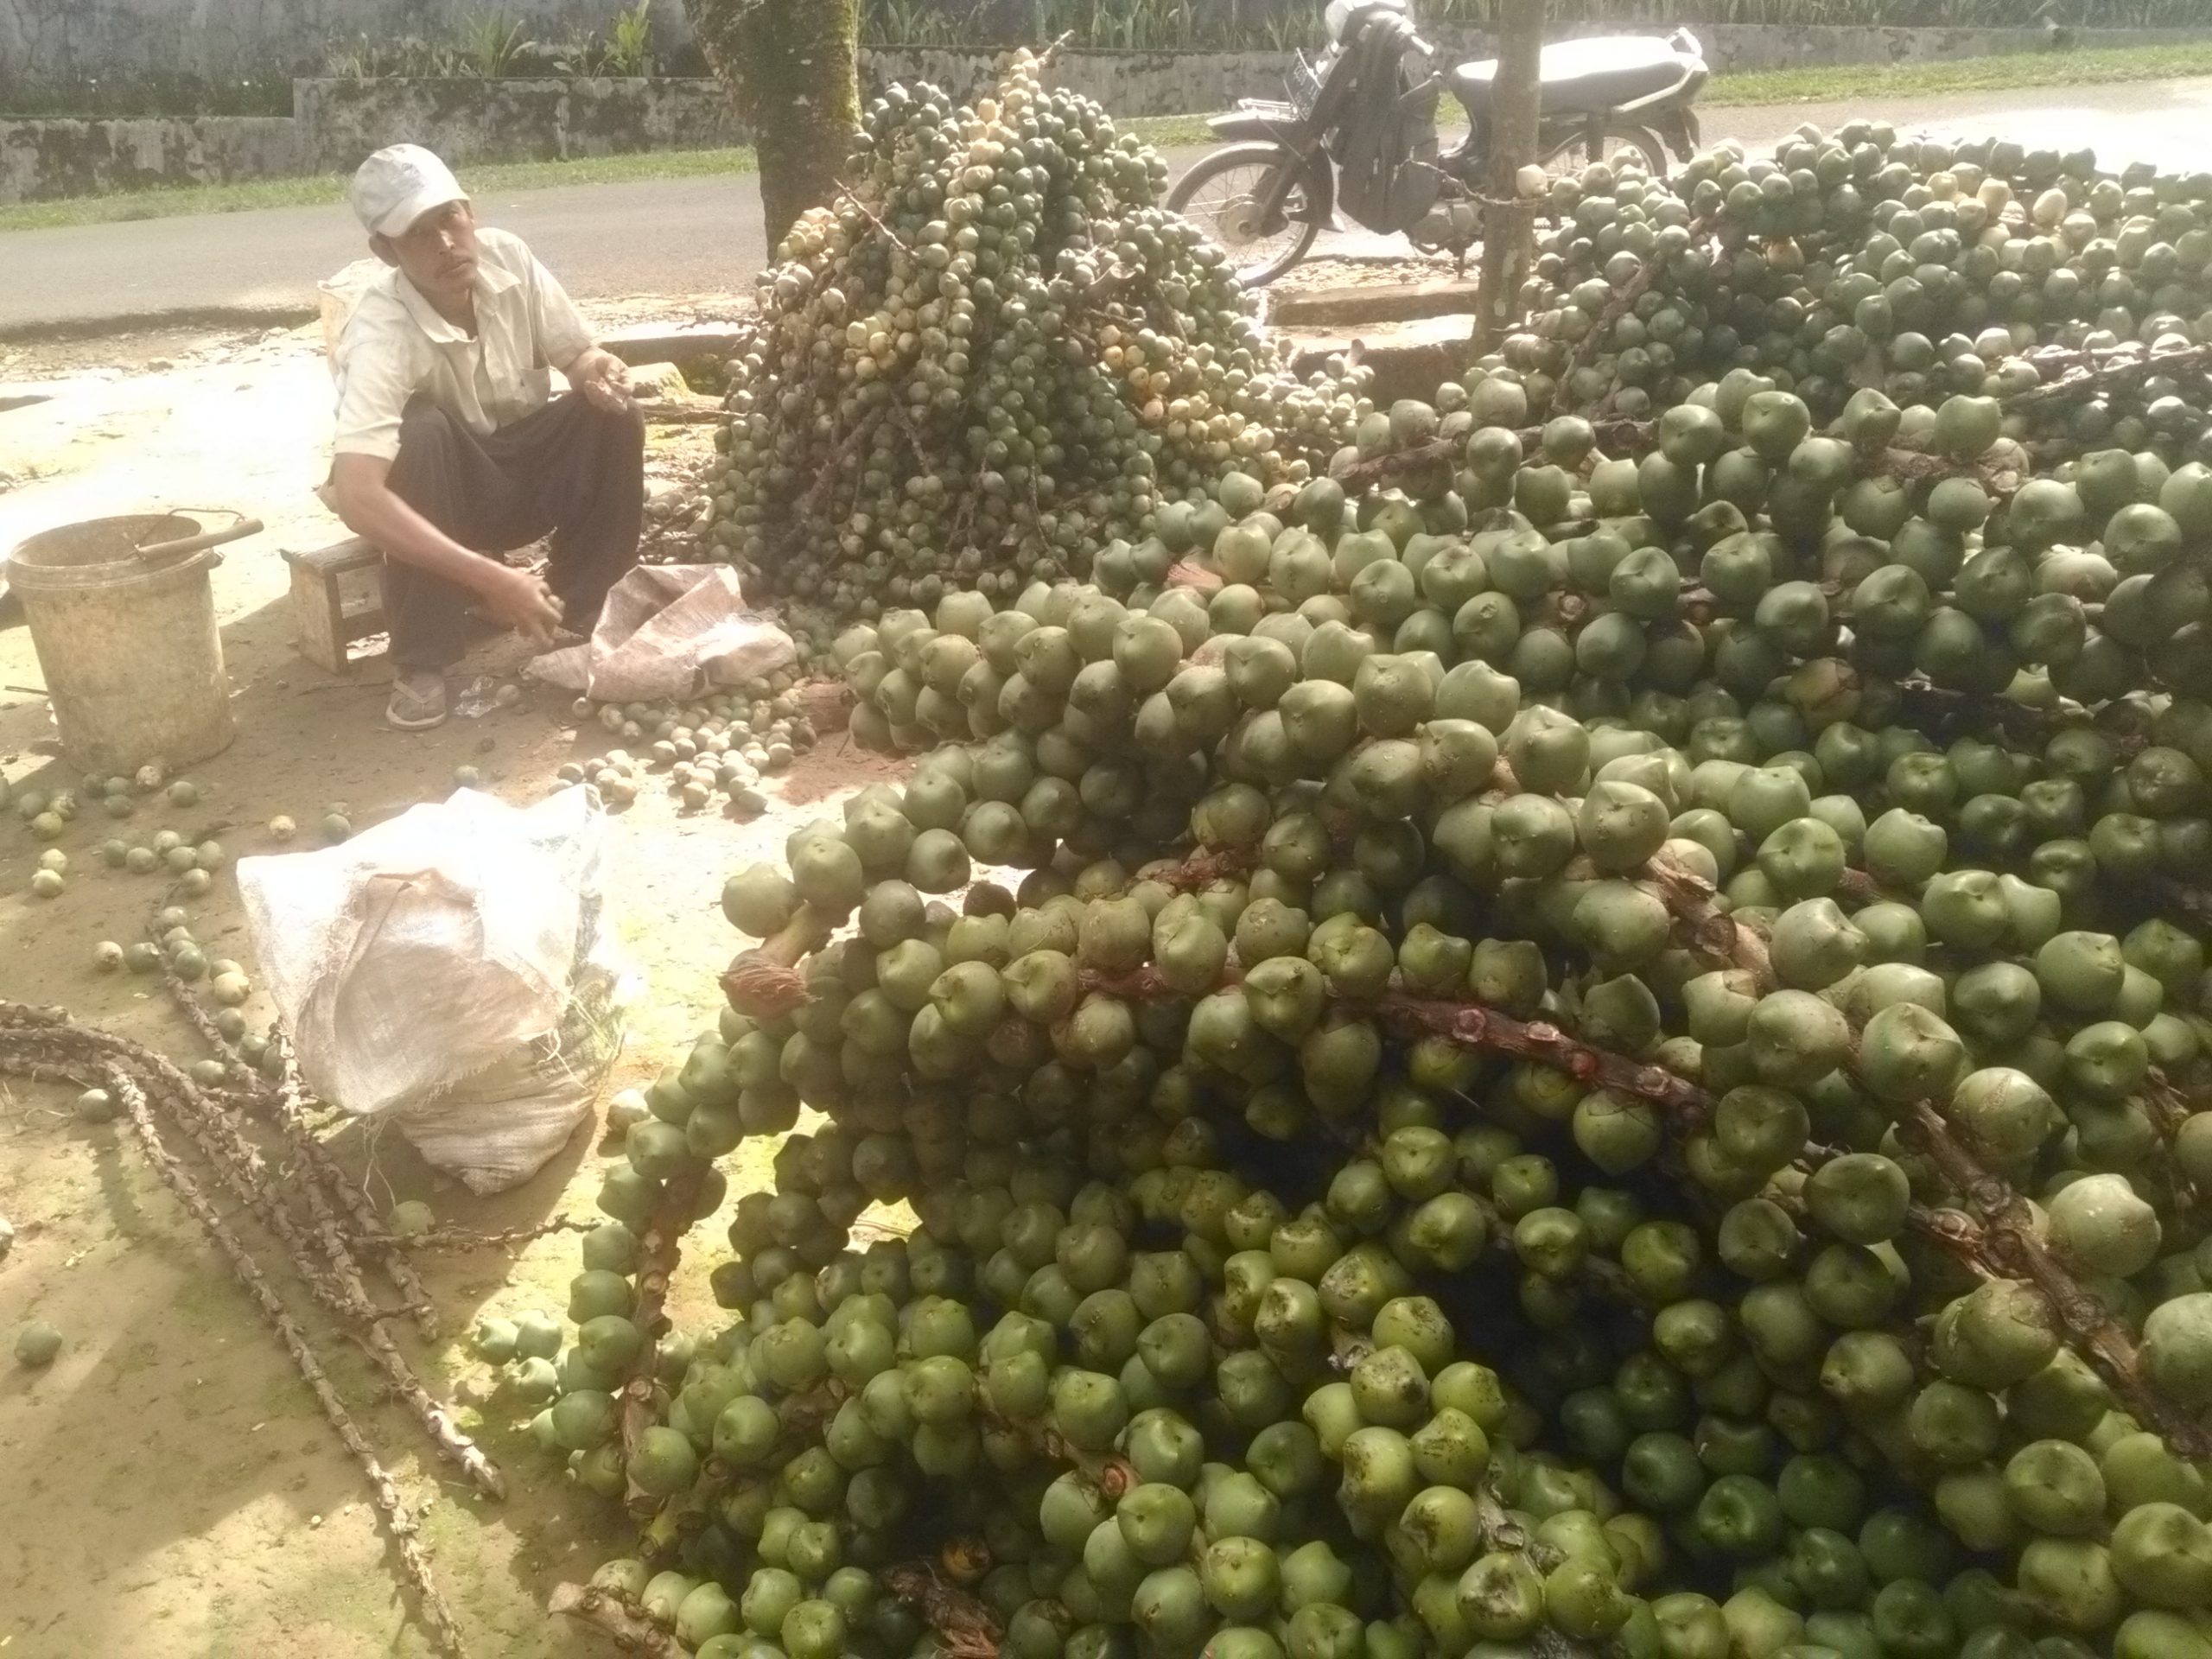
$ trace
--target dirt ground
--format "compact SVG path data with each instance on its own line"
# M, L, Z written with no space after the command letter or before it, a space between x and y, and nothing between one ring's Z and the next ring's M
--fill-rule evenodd
M244 1295L119 1126L76 1122L60 1090L23 1085L0 1095L0 1211L18 1230L0 1277L0 1653L4 1658L359 1659L431 1651L403 1607L365 1484ZM94 848L112 833L142 842L161 828L218 835L234 855L272 850L266 821L282 812L308 826L341 801L360 827L449 791L455 766L472 764L510 801L541 799L562 762L611 744L594 722L577 732L563 695L533 689L518 706L412 736L384 728L382 664L330 677L292 651L281 549L314 547L344 533L311 496L328 436L329 383L317 337L310 333L0 353L0 550L35 531L88 517L169 507L235 507L266 520L269 532L226 550L214 589L240 734L226 753L184 770L204 793L191 810L146 804L123 826L90 811L69 828L67 891L49 901L28 892L39 848L13 813L0 814L0 998L62 1007L189 1060L200 1057L189 1030L143 978L94 973L93 943L138 937L161 881L103 868ZM478 1314L564 1307L575 1241L556 1233L518 1250L427 1254L419 1260L448 1335L427 1346L395 1325L431 1386L457 1399L513 1489L504 1504L478 1500L399 1412L378 1401L346 1342L309 1315L334 1375L423 1518L427 1553L475 1652L524 1657L598 1651L543 1615L547 1592L625 1547L621 1516L578 1488L521 1433L527 1413L490 1394L491 1371L466 1351ZM835 736L770 785L773 810L755 822L683 813L655 787L613 820L609 914L645 988L611 1090L646 1081L713 1018L715 974L740 943L715 904L728 870L779 850L790 828L893 766L849 750ZM579 1133L536 1179L486 1200L429 1169L398 1138L346 1124L333 1141L378 1203L426 1198L442 1222L489 1231L591 1213L601 1166L596 1133ZM29 630L13 613L0 615L0 771L16 786L76 786L55 746ZM194 931L219 955L249 957L229 870L194 908ZM725 1247L719 1220L702 1225L674 1295L680 1323L707 1319L706 1272ZM5 1351L29 1318L59 1326L67 1344L50 1370L23 1370ZM656 482L676 493L707 429L656 432ZM491 640L473 654L467 671L511 675L521 659L515 641ZM269 1016L258 993L246 1009L257 1028Z

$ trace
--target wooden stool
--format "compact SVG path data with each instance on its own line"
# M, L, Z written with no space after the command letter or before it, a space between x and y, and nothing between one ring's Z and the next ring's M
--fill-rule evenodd
M348 648L353 642L389 631L383 588L383 554L366 540L355 537L315 550L283 552L291 572L290 598L297 647L302 655L329 672L343 674L350 668Z

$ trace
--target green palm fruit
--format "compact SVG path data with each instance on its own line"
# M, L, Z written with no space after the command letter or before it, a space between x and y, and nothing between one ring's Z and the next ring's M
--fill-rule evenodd
M1789 1213L1768 1199L1752 1198L1732 1205L1721 1221L1717 1240L1717 1251L1724 1265L1740 1276L1759 1283L1770 1280L1787 1271L1802 1240Z
M586 1452L608 1440L616 1427L615 1401L603 1391L580 1389L564 1395L553 1406L552 1428L556 1440L562 1447L573 1452Z
M1852 1044L1850 1029L1840 1011L1806 991L1782 989L1762 997L1748 1018L1745 1041L1761 1080L1783 1088L1802 1088L1834 1071L1847 1058Z
M578 1328L577 1348L596 1371L617 1376L626 1374L642 1350L644 1339L641 1332L626 1317L609 1313L588 1319Z
M2042 1534L2080 1536L2101 1525L2106 1510L2106 1487L2095 1459L2081 1447L2063 1440L2039 1440L2020 1448L2005 1465L2005 1498L2022 1523Z
M1767 1556L1782 1541L1784 1522L1773 1489L1746 1475L1725 1475L1713 1482L1698 1501L1694 1512L1696 1535L1705 1546L1726 1557L1741 1560Z
M1815 1608L1855 1608L1866 1599L1871 1589L1867 1567L1854 1542L1839 1531L1815 1527L1798 1533L1790 1541L1785 1572L1796 1593Z
M2157 1257L2162 1236L2157 1211L2137 1194L2125 1176L2111 1173L2087 1175L2068 1184L2048 1205L2050 1242L2087 1272L2113 1277L2132 1277Z
M1733 1650L1731 1629L1720 1605L1706 1595L1694 1592L1681 1592L1661 1597L1652 1604L1653 1618L1666 1659L1728 1659Z
M2108 935L2075 931L2056 933L2040 946L2035 953L2034 971L2044 998L2050 1005L2074 1014L2094 1018L2111 1009L2123 986L2126 963L2119 941Z
M2145 1609L2130 1613L2121 1623L2113 1637L2113 1659L2206 1659L2212 1655L2212 1639L2189 1617L2158 1610Z
M1919 911L1931 938L1958 948L1977 950L1992 948L2005 937L2012 920L2000 878L1982 870L1946 871L1929 878L1922 894Z
M1903 1226L1911 1194L1904 1172L1891 1160L1878 1154L1847 1154L1823 1163L1806 1182L1804 1192L1808 1211L1821 1228L1847 1242L1872 1245L1892 1238Z
M43 1320L31 1320L19 1328L13 1346L14 1356L18 1364L29 1370L42 1370L54 1363L64 1344L62 1335L54 1325Z
M617 1274L599 1270L588 1270L571 1281L569 1309L569 1318L582 1325L602 1315L627 1316L634 1302L634 1293L628 1281Z
M1631 972L1653 960L1668 942L1673 921L1663 900L1638 886L1618 880L1593 883L1578 898L1573 910L1572 928L1575 937L1608 972Z
M1874 1331L1854 1331L1842 1333L1831 1343L1822 1362L1820 1380L1821 1390L1847 1413L1877 1414L1900 1405L1910 1390L1916 1373L1911 1357L1889 1333Z
M1513 1643L1525 1639L1541 1625L1544 1609L1544 1580L1523 1551L1494 1550L1478 1558L1460 1577L1455 1596L1458 1610L1467 1627L1483 1642Z
M2015 1581L2035 1616L2076 1635L2092 1636L2109 1629L2125 1611L2125 1594L2114 1573L2107 1548L2089 1539L2040 1537L2030 1541L2019 1553Z
M1198 1573L1207 1605L1225 1618L1253 1620L1266 1618L1273 1611L1280 1593L1280 1567L1274 1552L1265 1541L1246 1535L1218 1536L1205 1548ZM1218 1634L1212 1645L1221 1645Z
M1947 1376L1976 1388L1996 1392L2023 1382L2044 1370L2057 1354L2061 1337L2044 1298L2031 1287L2008 1281L1992 1281L1949 1305L1937 1320L1932 1351L1936 1363Z
M1580 804L1576 828L1584 850L1601 871L1626 872L1643 866L1668 838L1670 817L1665 804L1653 791L1632 783L1602 780L1593 784Z
M1622 1461L1623 1490L1637 1504L1664 1515L1681 1514L1694 1508L1702 1495L1709 1477L1691 1441L1671 1432L1654 1431L1637 1436L1624 1451Z
M1821 818L1822 801L1815 801L1811 809L1815 815L1790 820L1777 827L1760 842L1757 855L1759 868L1783 895L1798 899L1817 898L1834 891L1843 874L1848 855L1845 838L1834 825ZM1865 825L1857 825L1863 837ZM1849 798L1834 798L1847 803ZM1849 807L1855 815L1855 803Z
M652 1575L639 1595L639 1605L649 1618L664 1625L672 1625L683 1602L697 1586L694 1580L676 1570L667 1570Z
M1861 964L1868 946L1866 937L1828 898L1816 898L1794 904L1776 919L1771 936L1771 957L1777 975L1783 985L1800 990L1818 991L1835 983Z
M2212 1400L2212 1292L2199 1291L2164 1302L2151 1312L2143 1326L2142 1362L2152 1385L2177 1402L2194 1407Z
M1904 1288L1899 1278L1880 1255L1862 1246L1830 1243L1815 1253L1805 1268L1804 1300L1809 1311L1828 1325L1848 1330L1878 1325L1889 1316ZM1780 1272L1788 1263L1774 1264L1772 1251L1777 1240L1769 1244L1769 1255L1761 1264Z
M1879 1009L1868 1019L1859 1039L1858 1075L1867 1091L1880 1099L1900 1103L1923 1100L1948 1100L1967 1065L1965 1045L1949 1026L1936 1014L1916 1003L1898 1001Z
M542 1311L531 1310L518 1315L515 1320L515 1356L519 1358L551 1358L559 1351L563 1338L563 1330L558 1319Z
M698 1459L689 1438L676 1429L657 1425L645 1431L627 1463L628 1476L641 1490L656 1496L670 1496L689 1489L698 1472ZM720 1626L701 1630L695 1640L721 1632Z

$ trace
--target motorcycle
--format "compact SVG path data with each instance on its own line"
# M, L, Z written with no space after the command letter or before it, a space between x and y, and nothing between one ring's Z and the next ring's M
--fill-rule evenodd
M1404 0L1331 0L1324 17L1329 44L1315 61L1294 54L1285 101L1247 99L1207 124L1228 143L1196 162L1169 192L1166 205L1207 228L1231 255L1246 287L1270 283L1305 257L1323 230L1338 228L1338 208L1376 234L1402 234L1425 253L1449 252L1462 262L1480 239L1482 187L1489 156L1496 59L1469 61L1435 73L1436 52L1416 34ZM1543 48L1538 156L1548 168L1630 157L1654 178L1665 176L1669 153L1687 162L1700 147L1694 100L1709 76L1699 41L1686 29L1667 37L1613 36L1563 41ZM1466 114L1468 134L1456 149L1441 154L1435 118L1441 90L1448 88Z

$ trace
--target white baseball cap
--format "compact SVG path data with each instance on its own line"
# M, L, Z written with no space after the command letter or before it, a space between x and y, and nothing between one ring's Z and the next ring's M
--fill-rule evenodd
M395 238L409 230L424 213L450 203L469 199L448 166L429 149L410 143L379 149L364 162L355 174L350 190L351 204L361 222L372 234Z

